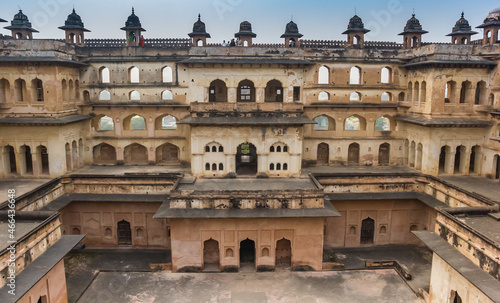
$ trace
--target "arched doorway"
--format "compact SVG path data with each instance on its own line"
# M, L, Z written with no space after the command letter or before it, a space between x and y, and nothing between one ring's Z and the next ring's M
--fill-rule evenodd
M379 159L378 164L381 165L389 165L390 153L390 145L387 143L383 143L385 144L381 144L379 148Z
M118 222L117 227L118 245L132 245L132 236L130 223L124 220Z
M227 102L227 87L225 82L221 80L218 79L211 82L209 88L209 102Z
M439 159L439 173L445 173L446 171L446 161L447 147L445 146L444 145L441 149Z
M361 234L360 244L373 244L374 242L374 226L375 228L374 220L369 217L362 221Z
M255 243L254 241L247 238L247 239L240 242L240 267L244 264L255 264L255 255L256 257L255 248Z
M253 82L249 80L244 80L239 83L237 93L237 98L238 102L256 102L255 93L255 87Z
M33 174L33 165L31 149L29 146L25 145L20 148L24 151L25 159L25 174Z
M156 153L156 162L159 163L178 163L179 161L179 148L173 144L167 143L157 148Z
M359 157L360 149L359 144L355 143L353 143L349 145L348 152L348 165L359 165Z
M256 147L252 143L246 142L239 145L237 149L236 162L236 174L241 175L254 175L258 172L258 167Z
M283 102L283 87L280 81L276 80L272 80L267 83L267 85L265 91L265 102Z
M291 241L284 238L276 242L276 267L291 267Z
M6 172L12 174L17 174L16 157L15 152L13 147L9 145L7 145L4 149L5 162Z
M204 241L203 253L204 267L205 270L210 269L219 269L220 260L219 245L218 241L211 239Z
M148 162L148 151L146 147L142 145L135 143L125 147L124 152L124 159L126 164L147 164Z
M317 164L322 165L327 165L329 162L329 145L325 143L321 143L318 145L317 154Z

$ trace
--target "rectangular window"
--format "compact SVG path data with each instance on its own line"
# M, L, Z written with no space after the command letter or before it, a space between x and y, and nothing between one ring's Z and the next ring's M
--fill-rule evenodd
M294 87L293 90L293 101L300 101L300 87Z

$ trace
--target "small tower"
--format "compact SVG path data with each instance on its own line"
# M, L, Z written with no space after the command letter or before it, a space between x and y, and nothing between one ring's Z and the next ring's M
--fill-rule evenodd
M80 46L84 46L84 32L91 32L84 28L84 24L80 16L76 13L74 8L71 14L70 14L65 22L65 25L58 28L65 31L65 39L66 43L73 44Z
M471 36L477 34L477 32L473 31L469 23L464 17L464 12L462 12L461 18L458 20L452 30L452 33L451 33L446 36L451 36L452 42L452 44L470 44L471 40Z
M132 8L132 13L128 18L125 24L125 26L120 29L126 31L126 34L127 46L138 46L141 36L141 32L146 30L142 28L142 27L141 23L139 19L135 14L134 8Z
M194 23L193 28L193 32L187 35L192 38L193 42L192 41L193 46L206 46L206 40L207 38L211 38L210 34L206 32L206 28L205 23L201 21L201 16L199 13L198 17L198 21Z
M298 27L296 23L292 21L290 21L286 26L285 33L280 37L285 39L285 46L288 47L300 47L299 43L299 39L304 36L303 35L299 33L299 31Z
M415 14L412 14L412 17L408 20L403 32L398 35L403 35L404 40L403 45L403 49L408 49L420 47L422 42L422 35L428 33L428 31L422 30L422 27L418 19L415 18Z
M252 46L252 39L258 36L254 33L252 31L251 23L247 22L249 21L245 21L240 24L240 28L239 32L235 34L235 37L240 39L241 42L243 46L248 46L248 47Z
M12 33L12 37L14 37L14 39L33 39L32 34L34 33L38 33L37 29L33 29L31 24L29 21L28 17L22 13L22 10L18 10L20 11L15 15L13 20L11 22L11 26L3 27L6 29L10 29Z
M500 42L499 34L500 24L500 9L497 9L490 12L484 21L482 25L476 27L478 28L482 28L484 32L483 41L483 45L492 45Z
M347 35L347 43L348 47L363 49L364 47L364 34L365 34L371 31L365 28L361 18L355 14L350 20L348 25L348 29L342 33Z

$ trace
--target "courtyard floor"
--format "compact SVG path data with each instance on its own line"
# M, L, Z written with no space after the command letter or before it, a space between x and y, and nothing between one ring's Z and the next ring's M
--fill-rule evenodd
M65 260L69 303L112 302L129 303L178 302L308 302L371 302L422 302L415 294L419 288L426 288L429 284L431 263L430 259L431 255L424 247L409 246L387 246L367 248L339 249L325 249L325 258L345 264L345 269L338 271L308 272L293 272L281 269L274 272L204 273L172 273L168 271L151 271L148 264L170 262L169 251L154 251L86 250L68 255ZM405 281L392 269L366 270L364 261L388 261L397 260L414 278L410 281Z

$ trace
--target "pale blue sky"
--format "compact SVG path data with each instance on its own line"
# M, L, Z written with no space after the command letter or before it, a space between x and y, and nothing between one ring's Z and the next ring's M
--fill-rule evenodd
M33 24L34 28L40 31L34 38L63 38L63 31L56 28L62 25L74 6L91 32L87 34L87 38L124 38L125 34L119 30L124 24L133 6L147 32L144 33L145 38L187 38L199 12L212 38L208 42L219 42L233 38L239 27L239 23L246 20L252 23L253 31L257 34L256 43L274 43L281 42L280 36L284 31L285 25L293 17L305 39L344 40L345 36L341 34L346 28L349 20L353 15L356 7L357 13L364 21L365 27L373 31L367 35L366 40L402 42L399 34L414 10L424 29L430 32L422 40L430 42L448 42L451 38L445 37L460 17L462 10L473 27L480 25L489 12L500 5L498 1L485 0L477 1L463 0L447 1L425 0L418 1L400 0L359 0L349 1L315 0L304 1L294 0L158 0L123 0L119 1L103 0L15 0L0 4L0 17L10 22L20 6ZM0 33L9 34L7 30L1 28ZM478 40L482 34L472 37ZM3 27L8 23L0 23Z

